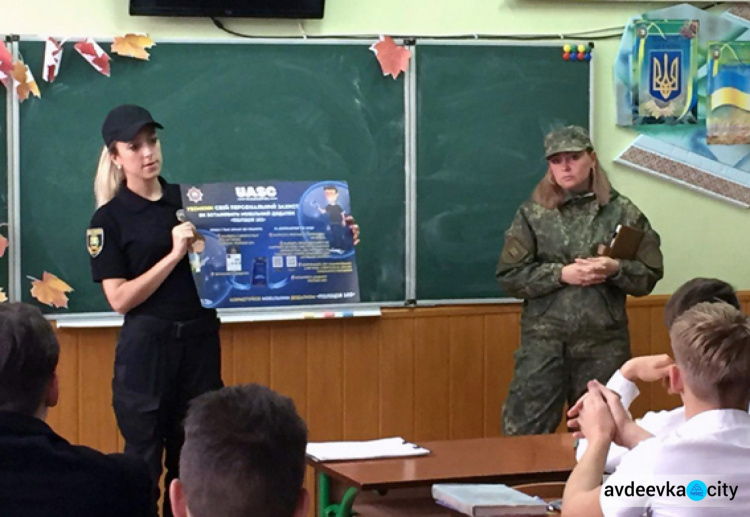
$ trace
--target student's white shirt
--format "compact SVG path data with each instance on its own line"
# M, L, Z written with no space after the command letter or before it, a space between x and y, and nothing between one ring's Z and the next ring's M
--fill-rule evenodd
M736 517L750 515L750 415L745 411L724 409L703 412L686 421L679 425L673 430L642 442L624 456L617 469L606 481L602 487L600 501L604 517L640 517L646 509L654 517ZM715 486L718 480L732 486L739 485L734 500L707 497L697 503L683 497L679 503L673 498L658 495L629 498L621 495L606 496L608 486L612 492L616 487L628 486L632 481L637 485L662 484L671 479L673 484L685 485L694 479L700 480L711 486Z
M648 412L640 419L635 421L638 425L653 435L657 435L672 431L686 420L683 406L668 411ZM623 405L627 410L640 393L636 384L625 378L618 369L606 384L607 388L619 394ZM623 455L630 450L612 443L606 460L605 471L609 473L614 472ZM576 451L577 461L581 458L587 447L586 439L580 439Z
M638 425L653 435L658 435L672 431L685 422L684 405L671 410L653 411L646 412L642 418L635 420ZM618 368L607 383L606 387L620 395L623 406L628 409L640 392L636 384L624 377ZM607 458L605 468L606 473L614 472L623 457L630 450L613 443L610 447ZM576 457L579 461L588 446L586 439L580 439L576 449ZM750 412L750 406L747 411Z

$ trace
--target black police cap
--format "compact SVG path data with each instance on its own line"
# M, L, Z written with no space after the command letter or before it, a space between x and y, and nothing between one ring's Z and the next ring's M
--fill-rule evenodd
M142 128L147 125L151 125L158 128L163 129L162 125L154 120L150 113L145 108L135 105L121 105L110 111L105 120L102 126L102 136L107 147L116 141L125 142L131 141Z

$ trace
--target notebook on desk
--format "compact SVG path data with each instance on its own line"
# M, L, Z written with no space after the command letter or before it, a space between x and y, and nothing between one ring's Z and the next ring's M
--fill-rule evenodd
M432 498L440 505L447 507L471 517L522 516L546 516L548 506L546 502L538 498L530 496L503 484L436 484L432 486Z
M400 437L393 437L374 440L364 441L325 442L309 443L306 450L307 456L319 461L343 461L418 456L429 454L429 450L407 441Z

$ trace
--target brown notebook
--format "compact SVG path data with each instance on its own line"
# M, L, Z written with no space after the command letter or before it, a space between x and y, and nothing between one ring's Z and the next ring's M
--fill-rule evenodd
M608 247L604 245L599 245L598 251L599 255L624 260L631 260L635 258L641 242L645 234L644 231L628 226L622 225L618 225L615 231L615 235Z

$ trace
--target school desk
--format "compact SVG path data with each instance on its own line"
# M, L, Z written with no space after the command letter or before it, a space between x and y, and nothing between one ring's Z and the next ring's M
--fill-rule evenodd
M470 483L503 483L509 485L566 480L575 465L574 440L571 434L554 434L530 436L486 438L426 442L418 444L432 451L429 455L416 457L358 461L322 462L308 458L307 462L318 474L317 493L319 517L350 517L355 500L359 492L373 492L385 494L389 491L418 487L427 487L435 483L465 482ZM346 488L339 501L331 492L335 483Z

